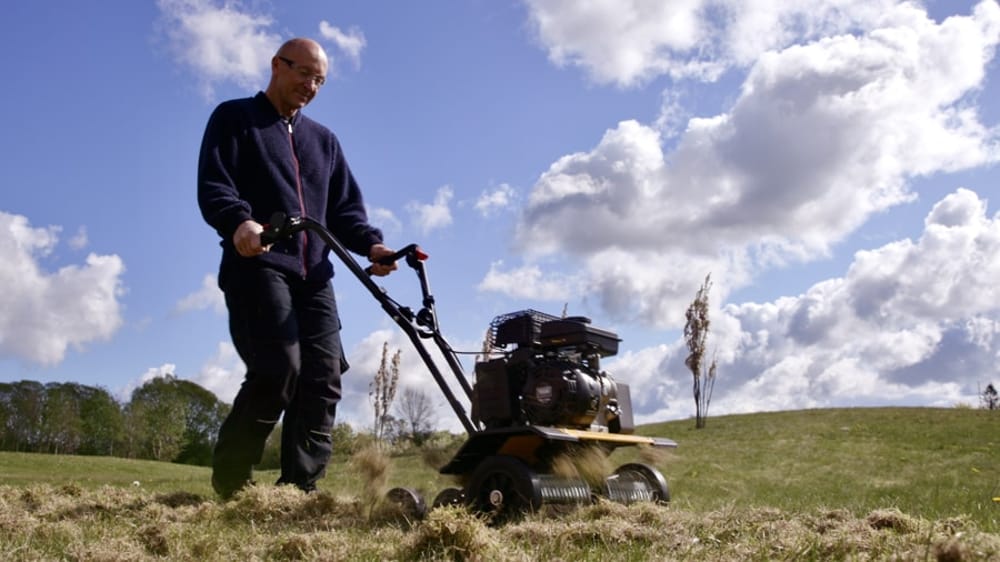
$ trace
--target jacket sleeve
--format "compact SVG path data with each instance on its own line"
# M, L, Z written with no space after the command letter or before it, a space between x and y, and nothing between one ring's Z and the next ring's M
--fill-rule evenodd
M382 231L369 224L361 191L349 167L338 140L333 136L333 152L330 189L326 223L335 236L350 250L360 255L367 257L373 244L383 243Z
M197 184L199 206L205 221L217 231L225 243L230 243L234 232L241 223L252 218L250 205L241 198L236 183L236 174L239 158L239 137L242 133L240 124L239 113L232 105L222 104L215 109L208 122L203 138L199 156Z

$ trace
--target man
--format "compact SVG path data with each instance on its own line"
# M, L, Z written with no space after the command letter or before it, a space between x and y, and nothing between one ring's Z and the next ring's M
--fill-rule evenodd
M253 97L222 102L210 116L201 146L198 171L198 201L204 218L221 236L222 255L218 282L225 295L232 339L248 370L229 414L220 429L214 453L212 485L224 500L251 482L252 466L260 462L266 439L283 414L280 484L291 484L307 492L314 490L329 461L335 410L341 395L340 375L347 367L342 354L339 319L331 283L333 268L328 259L329 249L315 233L305 232L267 247L261 245L260 234L271 214L279 210L290 216L307 216L324 224L348 249L373 261L372 274L384 276L397 267L376 262L394 252L382 244L382 232L368 224L361 193L334 133L300 113L324 84L329 62L321 46L311 39L295 38L283 44L271 61L271 78L266 90Z

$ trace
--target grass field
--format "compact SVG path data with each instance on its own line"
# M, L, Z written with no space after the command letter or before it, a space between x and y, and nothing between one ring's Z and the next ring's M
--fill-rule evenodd
M400 559L563 560L826 560L831 559L1000 560L1000 414L970 409L877 408L795 411L709 418L707 427L696 431L691 420L645 426L640 433L673 438L681 447L654 460L670 483L673 500L669 506L601 504L567 513L540 513L505 527L491 527L460 509L434 510L426 521L404 525L378 510L372 518L362 499L368 480L346 459L336 458L318 494L306 496L290 490L261 485L224 504L211 495L207 468L108 458L0 453L0 560L285 559L373 560ZM439 490L453 483L415 456L392 458L387 485L416 487L430 501ZM641 457L637 449L623 449L611 456L614 466ZM277 474L258 473L258 482L271 483Z

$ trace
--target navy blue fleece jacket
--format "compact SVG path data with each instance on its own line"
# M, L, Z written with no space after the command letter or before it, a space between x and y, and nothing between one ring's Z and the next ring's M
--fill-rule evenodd
M381 232L368 223L360 190L349 168L338 140L330 130L298 112L290 121L284 120L261 91L254 97L223 102L212 112L203 137L198 166L198 199L203 218L220 234L223 251L219 282L224 288L227 276L247 267L269 266L316 281L327 281L333 276L333 268L328 258L329 249L316 234L308 231L274 245L269 252L250 258L239 256L231 239L238 226L249 218L266 225L274 212L281 211L290 216L306 216L323 224L351 251L367 257L372 245L383 242Z

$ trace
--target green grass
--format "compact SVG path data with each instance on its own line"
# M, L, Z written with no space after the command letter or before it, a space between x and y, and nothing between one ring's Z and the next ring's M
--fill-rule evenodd
M876 408L815 410L712 417L704 429L695 430L693 419L641 427L640 434L673 438L681 447L652 459L669 481L673 499L669 507L599 505L567 514L540 514L501 529L488 528L468 514L436 509L424 523L411 527L367 519L358 501L367 480L345 458L335 458L318 494L306 496L264 485L228 504L215 501L210 489L208 468L111 458L0 453L0 555L23 559L234 559L485 559L644 560L648 559L749 560L903 559L1000 560L1000 465L999 413L969 409ZM455 483L414 455L392 458L388 485L420 489L429 504L438 491ZM625 447L612 456L613 465L652 458L644 451ZM258 482L273 483L276 472L256 473Z
M0 452L0 485L25 486L40 484L60 485L73 484L86 489L92 489L103 486L127 487L138 481L146 489L158 492L170 492L180 490L207 495L212 491L208 480L210 473L208 468L143 460L134 460L95 456L73 456L24 453Z
M673 438L681 445L657 463L669 482L674 505L687 509L705 511L737 507L771 507L793 512L822 508L841 508L860 513L882 508L896 508L911 515L932 519L966 515L991 532L1000 532L1000 504L992 499L1000 495L1000 414L976 409L884 408L811 410L712 417L704 429L695 429L691 419L639 427L640 434ZM0 485L59 484L74 483L88 489L104 485L127 486L138 480L143 488L156 492L186 491L210 497L209 468L116 458L0 453ZM455 482L439 474L416 455L393 458L389 486L407 486L420 490L430 502L437 492ZM335 494L353 494L364 481L343 457L335 457L320 487ZM621 449L611 457L617 465L638 458L637 449ZM256 472L257 482L270 483L277 479L276 471Z
M1000 504L992 500L1000 494L1000 413L983 410L910 408L812 410L717 417L709 419L706 428L695 430L692 421L672 422L643 427L643 433L674 438L681 445L661 469L668 476L675 504L691 510L711 510L730 506L773 507L792 512L821 508L842 508L857 512L893 507L928 520L967 515L990 532L1000 532Z

